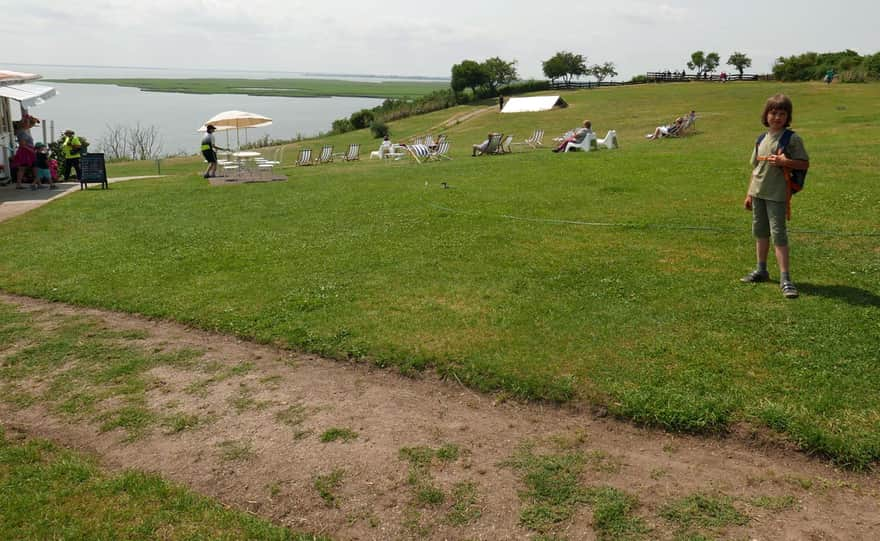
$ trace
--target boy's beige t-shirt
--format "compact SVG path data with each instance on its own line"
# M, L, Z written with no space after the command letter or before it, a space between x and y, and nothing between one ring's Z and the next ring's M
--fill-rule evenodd
M780 140L784 131L775 134L768 132L757 149L753 150L750 161L753 168L748 194L762 199L781 202L787 201L787 187L782 167L772 165L766 161L758 161L756 157L761 156L765 157L777 153ZM809 159L802 140L797 133L793 133L785 152L786 156L791 159L808 161Z

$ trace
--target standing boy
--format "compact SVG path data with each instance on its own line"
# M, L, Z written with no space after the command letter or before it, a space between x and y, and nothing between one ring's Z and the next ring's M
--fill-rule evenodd
M791 188L788 180L789 174L787 170L808 170L809 158L801 138L787 127L792 123L792 101L782 93L767 99L762 116L762 124L770 129L760 138L753 151L751 159L753 170L747 196L743 206L754 213L752 229L756 242L757 268L741 279L744 282L764 282L770 279L767 263L771 236L780 273L780 287L785 298L797 298L798 292L791 279L789 264L789 248L786 223L790 209ZM782 143L785 132L789 132L787 144Z

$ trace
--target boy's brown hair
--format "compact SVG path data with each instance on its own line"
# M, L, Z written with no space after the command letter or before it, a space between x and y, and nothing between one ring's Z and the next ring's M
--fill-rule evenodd
M790 127L792 120L792 114L793 106L789 97L780 93L769 98L766 103L762 115L762 124L766 127L770 127L766 117L770 111L779 110L785 111L787 114L786 127Z

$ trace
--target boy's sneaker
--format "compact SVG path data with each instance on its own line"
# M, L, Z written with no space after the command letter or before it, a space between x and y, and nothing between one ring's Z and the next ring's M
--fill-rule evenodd
M750 283L765 282L769 280L769 272L755 269L751 272L745 276L741 278L741 282Z
M785 281L780 284L783 296L790 299L797 298L799 295L798 291L794 284L790 281Z

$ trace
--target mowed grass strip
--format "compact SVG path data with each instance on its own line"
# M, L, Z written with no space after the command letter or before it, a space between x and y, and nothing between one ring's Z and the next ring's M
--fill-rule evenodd
M82 192L0 225L0 287L8 291L60 301L142 313L337 358L353 358L409 370L432 367L479 389L502 390L531 399L594 401L636 422L689 432L721 432L742 421L779 430L806 449L853 468L867 468L880 457L880 373L876 370L880 337L880 231L876 219L880 195L876 182L880 85L682 84L582 91L565 94L569 109L508 116L490 111L448 128L454 160L430 164L362 162L285 169L288 182L211 187L199 177L199 161L175 161L174 177L117 184L111 190ZM813 163L805 191L795 197L791 230L793 277L803 296L795 301L784 301L776 284L745 285L737 279L755 265L749 214L740 209L749 174L748 158L758 132L764 99L781 90L793 96L795 128L804 138ZM557 155L545 150L471 159L469 148L492 130L528 137L536 127L547 130L547 140L589 117L599 133L616 128L623 147L613 151ZM692 108L699 112L696 136L648 142L643 133ZM393 123L394 140L431 131L451 117L477 108L461 107ZM286 157L299 146L371 140L363 131L288 147ZM118 169L129 173L149 164L130 164Z
M0 514L0 539L194 539L319 541L317 536L295 533L243 512L232 510L215 501L193 493L153 475L135 471L127 471L113 474L102 472L89 458L57 447L43 440L9 440L0 426L0 500L3 504Z

